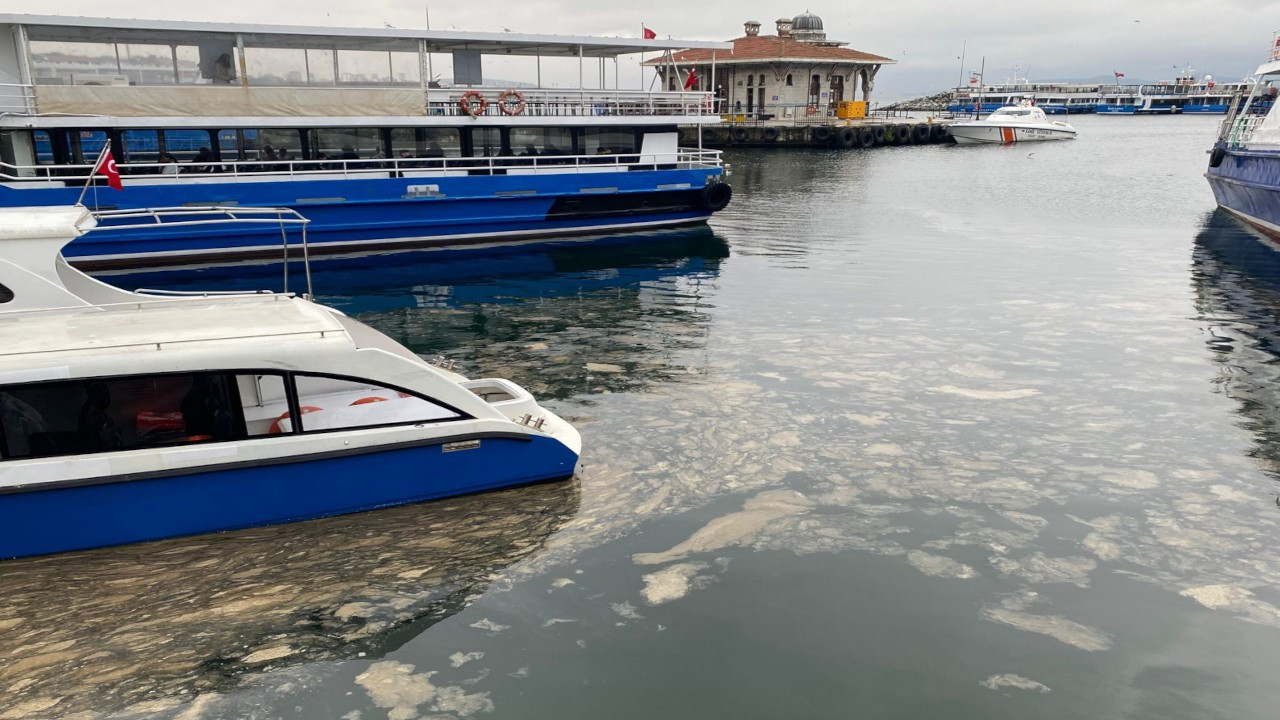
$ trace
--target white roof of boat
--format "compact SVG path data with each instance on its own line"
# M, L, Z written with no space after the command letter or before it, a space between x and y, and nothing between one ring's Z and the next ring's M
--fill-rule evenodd
M244 343L256 340L277 343L286 338L316 339L341 338L350 342L350 336L337 318L324 308L304 300L282 295L262 295L201 298L167 299L146 302L59 311L0 314L0 367L22 368L43 355L125 352L143 349L151 351L182 350L203 343Z
M448 52L461 49L478 50L483 54L561 56L612 57L623 54L697 48L732 51L732 43L715 41L554 35L427 30L408 28L361 28L112 18L18 14L0 14L0 24L24 25L31 40L73 42L122 41L174 43L193 42L211 35L242 35L247 45L265 45L275 48L298 48L417 51L419 41L426 41L429 52Z

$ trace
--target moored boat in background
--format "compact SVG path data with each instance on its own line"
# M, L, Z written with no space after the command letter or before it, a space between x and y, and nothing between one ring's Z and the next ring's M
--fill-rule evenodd
M1071 139L1076 135L1075 129L1067 123L1060 121L1050 121L1043 110L1026 100L1018 105L999 108L983 119L952 124L947 128L957 144L1007 144L1023 142Z

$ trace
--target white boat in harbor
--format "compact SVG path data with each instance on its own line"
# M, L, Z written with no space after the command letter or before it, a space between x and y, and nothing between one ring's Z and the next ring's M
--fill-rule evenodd
M74 270L58 251L84 232L145 231L142 224L193 233L264 223L297 228L307 220L288 210L217 208L90 212L78 207L0 208L0 558L29 556L315 518L568 477L575 471L581 444L579 433L514 383L501 379L468 380L441 362L430 364L390 338L338 312L297 296L276 293L165 295L119 290Z
M949 126L950 133L958 144L976 144L983 143L1006 144L1024 142L1073 139L1077 132L1070 124L1060 121L1051 121L1043 110L1027 102L1019 105L999 108L983 119L957 123Z

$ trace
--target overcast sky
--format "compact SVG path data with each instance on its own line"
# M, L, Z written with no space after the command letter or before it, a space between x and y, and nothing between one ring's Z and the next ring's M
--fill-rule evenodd
M928 93L957 85L962 76L960 54L965 47L965 69L976 69L985 55L988 82L1001 82L1019 68L1019 74L1035 81L1106 76L1117 70L1130 79L1172 79L1185 64L1223 81L1240 80L1267 57L1273 30L1280 30L1280 0L1077 0L1055 3L1020 0L906 0L890 3L807 0L795 5L754 0L732 2L672 0L570 2L566 0L454 0L423 3L417 0L217 0L209 3L186 0L2 0L3 12L319 25L425 27L427 6L433 29L596 35L637 36L642 22L664 37L727 40L743 35L742 22L751 19L763 22L762 34L774 33L774 20L809 10L823 18L829 39L848 41L852 48L895 58L899 65L884 68L877 79L877 95L882 97ZM633 65L619 71L622 87L635 87L641 80Z

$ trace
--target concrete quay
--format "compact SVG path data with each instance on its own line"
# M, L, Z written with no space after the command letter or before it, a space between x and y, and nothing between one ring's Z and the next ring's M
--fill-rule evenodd
M840 121L834 124L806 124L734 123L702 128L702 146L714 148L743 147L829 147L845 149L869 149L874 147L947 143L954 142L948 130L948 122L933 120L928 122L903 118L895 120L870 120ZM698 143L698 127L680 127L680 145L695 147Z

